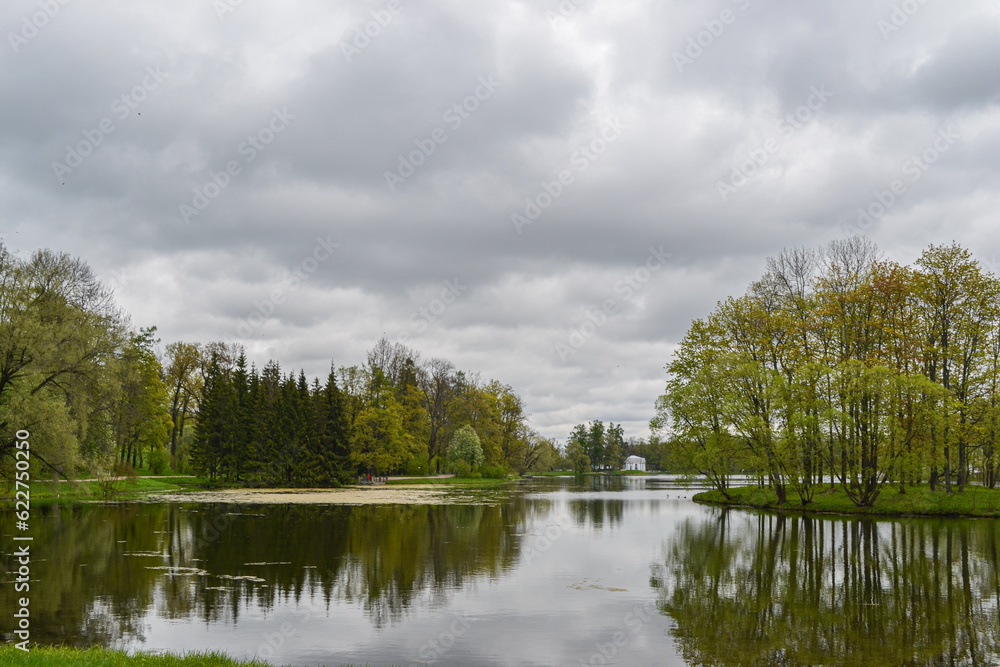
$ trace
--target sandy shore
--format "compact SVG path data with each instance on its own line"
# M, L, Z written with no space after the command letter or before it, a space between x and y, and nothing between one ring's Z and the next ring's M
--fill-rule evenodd
M187 493L174 493L151 495L150 500L168 502L191 502L257 504L342 504L349 505L372 504L446 504L446 489L436 488L431 486L417 487L376 486L370 487L335 489L234 489L215 491L203 491Z

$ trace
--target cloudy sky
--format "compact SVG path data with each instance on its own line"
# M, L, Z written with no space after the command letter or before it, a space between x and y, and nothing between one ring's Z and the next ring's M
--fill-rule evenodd
M766 257L790 246L815 246L863 230L895 260L911 263L927 244L958 240L992 269L1000 252L1000 0L709 0L428 0L263 1L259 0L5 0L0 8L0 237L20 255L44 246L84 257L113 289L138 326L157 325L163 341L239 340L258 364L275 357L284 367L322 376L331 363L353 365L383 335L512 385L524 398L535 429L563 439L573 424L594 418L622 422L628 435L643 436L665 379L663 367L690 322L761 274Z

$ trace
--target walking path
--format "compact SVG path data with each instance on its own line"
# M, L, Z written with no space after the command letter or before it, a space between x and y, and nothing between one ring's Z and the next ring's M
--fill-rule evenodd
M193 475L183 475L178 474L174 475L151 475L137 476L132 479L158 479L197 478ZM93 482L104 481L104 479L112 479L116 480L120 479L124 479L124 477L117 477L115 478L98 478L72 479L68 480L64 479L55 480L61 483L69 481L74 482ZM36 479L32 482L51 482L54 480L48 479Z

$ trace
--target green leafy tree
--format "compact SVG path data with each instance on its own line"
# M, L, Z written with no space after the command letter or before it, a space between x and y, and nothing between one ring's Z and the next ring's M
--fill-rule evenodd
M404 411L395 398L393 388L381 370L376 367L370 384L368 404L359 413L355 422L353 432L352 461L363 470L380 474L403 469L407 461L412 458L415 445L412 437L404 428Z
M773 488L782 503L793 493L806 505L828 474L831 486L838 482L857 505L872 506L886 482L897 481L901 490L923 478L961 492L972 470L981 468L984 482L995 484L1000 468L994 446L1000 423L1000 342L1000 282L983 271L967 251L957 246L929 247L912 269L884 260L870 240L855 238L831 243L821 251L786 251L768 263L768 271L740 297L724 300L709 317L694 322L669 365L666 392L658 401L653 429L669 429L671 447L725 492L728 473L739 468L755 472Z
M44 250L36 252L27 261L19 259L0 243L0 468L12 466L16 432L23 429L32 433L32 455L43 466L66 475L79 463L82 446L108 454L111 448L106 419L108 399L114 388L115 353L128 343L127 320L115 305L111 294L82 260Z
M201 346L195 343L173 342L166 346L167 366L165 370L165 383L170 396L170 415L172 424L170 431L170 456L173 463L177 466L178 444L183 442L184 430L189 412L194 409L197 395L200 389L198 369L201 364Z
M119 461L129 463L133 469L138 468L147 454L164 448L171 423L167 403L168 399L167 390L162 381L162 369L153 349L158 340L154 338L156 328L152 327L133 335L128 345L116 360L114 367L116 378L116 391L111 406L111 427Z
M448 455L452 460L463 461L473 467L481 466L485 459L483 451L479 437L471 425L465 425L456 431L452 438L448 451Z
M567 465L578 474L583 474L591 470L591 463L590 458L587 454L582 443L578 440L570 440L566 447L565 457Z

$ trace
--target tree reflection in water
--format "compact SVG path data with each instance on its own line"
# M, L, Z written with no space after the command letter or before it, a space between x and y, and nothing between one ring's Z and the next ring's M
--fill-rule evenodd
M130 504L43 509L35 516L31 587L32 639L41 643L115 646L143 640L143 623L150 612L164 618L235 624L250 607L268 610L292 600L317 605L340 601L361 605L375 627L399 621L418 598L430 606L444 603L447 595L476 578L497 578L517 563L527 518L547 508L515 498L498 505L239 506L227 505ZM8 574L0 588L0 607L13 610L18 595ZM13 534L13 513L0 514L0 532ZM4 572L17 571L9 554L5 554Z
M990 520L912 519L889 521L820 518L715 510L707 518L691 519L680 526L653 567L652 586L660 588L659 607L676 622L675 636L684 659L694 665L985 665L1000 663L1000 584L998 580L998 522Z

